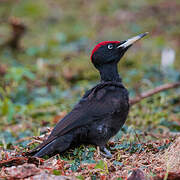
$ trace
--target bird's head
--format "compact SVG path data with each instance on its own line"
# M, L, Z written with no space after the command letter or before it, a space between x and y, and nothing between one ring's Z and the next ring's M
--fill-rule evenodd
M118 63L121 58L127 50L130 47L137 41L148 34L147 32L142 34L141 34L124 41L105 41L101 42L95 46L95 47L92 52L91 57L92 62L95 66L97 68L105 64Z

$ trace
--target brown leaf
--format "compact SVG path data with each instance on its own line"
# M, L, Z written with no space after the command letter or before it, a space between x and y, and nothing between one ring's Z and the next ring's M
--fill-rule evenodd
M16 167L15 166L4 168L2 172L1 171L1 176L7 179L19 178L23 178L28 177L39 174L40 173L40 169L37 168L36 165L32 164L24 164Z
M146 180L145 176L142 170L138 169L134 169L136 170L133 170L131 174L128 178L127 180Z

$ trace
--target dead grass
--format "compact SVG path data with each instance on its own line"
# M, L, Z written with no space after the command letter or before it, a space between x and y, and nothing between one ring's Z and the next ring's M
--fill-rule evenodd
M99 178L103 179L118 179L116 177L127 178L130 173L134 169L141 169L144 174L147 178L160 179L164 179L165 177L169 179L174 179L180 176L180 137L177 137L167 149L161 149L158 147L162 147L170 143L169 138L165 138L160 140L155 141L151 141L142 144L142 149L134 153L130 153L125 150L120 150L118 149L114 151L113 158L109 159L103 158L99 154L97 150L94 154L94 159L98 162L103 159L104 165L104 169L95 168L96 164L89 164L81 163L78 169L74 172L70 169L71 161L66 161L53 157L45 161L43 160L41 165L33 165L27 162L22 165L9 167L2 167L0 175L1 178L7 178L7 179L16 177L21 178L28 178L30 177L34 179L43 177L45 176L51 179L55 178L53 174L54 174L54 170L60 172L61 175L71 177L83 176L86 179L90 179L90 176L94 175ZM8 162L8 156L9 158L9 162L12 157L10 153L6 152L5 158ZM113 161L120 162L120 165L115 165ZM123 142L119 142L120 145Z

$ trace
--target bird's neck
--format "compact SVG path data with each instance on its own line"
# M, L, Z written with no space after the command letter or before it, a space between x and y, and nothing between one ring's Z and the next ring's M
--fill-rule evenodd
M119 77L117 65L116 63L111 63L109 64L105 64L101 65L98 69L100 73L101 78L101 82L114 81L120 82L122 81L120 75Z

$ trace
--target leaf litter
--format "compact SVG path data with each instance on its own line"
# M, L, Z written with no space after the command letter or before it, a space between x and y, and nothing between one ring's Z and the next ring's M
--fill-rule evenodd
M163 178L174 179L180 177L180 158L179 154L180 150L180 137L179 135L172 138L166 137L160 138L156 140L151 140L141 143L139 142L129 143L127 139L123 139L116 142L111 141L108 146L111 150L113 157L110 159L105 158L100 155L99 151L92 146L81 146L75 149L71 149L67 152L61 155L57 155L46 160L45 159L19 156L23 151L27 151L27 149L23 149L19 150L15 149L9 151L1 149L0 159L1 157L0 166L1 169L0 174L0 178L13 179L11 178L27 179L31 178L32 179L44 178L51 179L95 179L114 179L121 178L126 179L135 172L141 171L147 179L149 178L154 179L165 179ZM39 137L35 137L30 146L38 141L34 141ZM47 136L41 137L38 138L42 140Z

